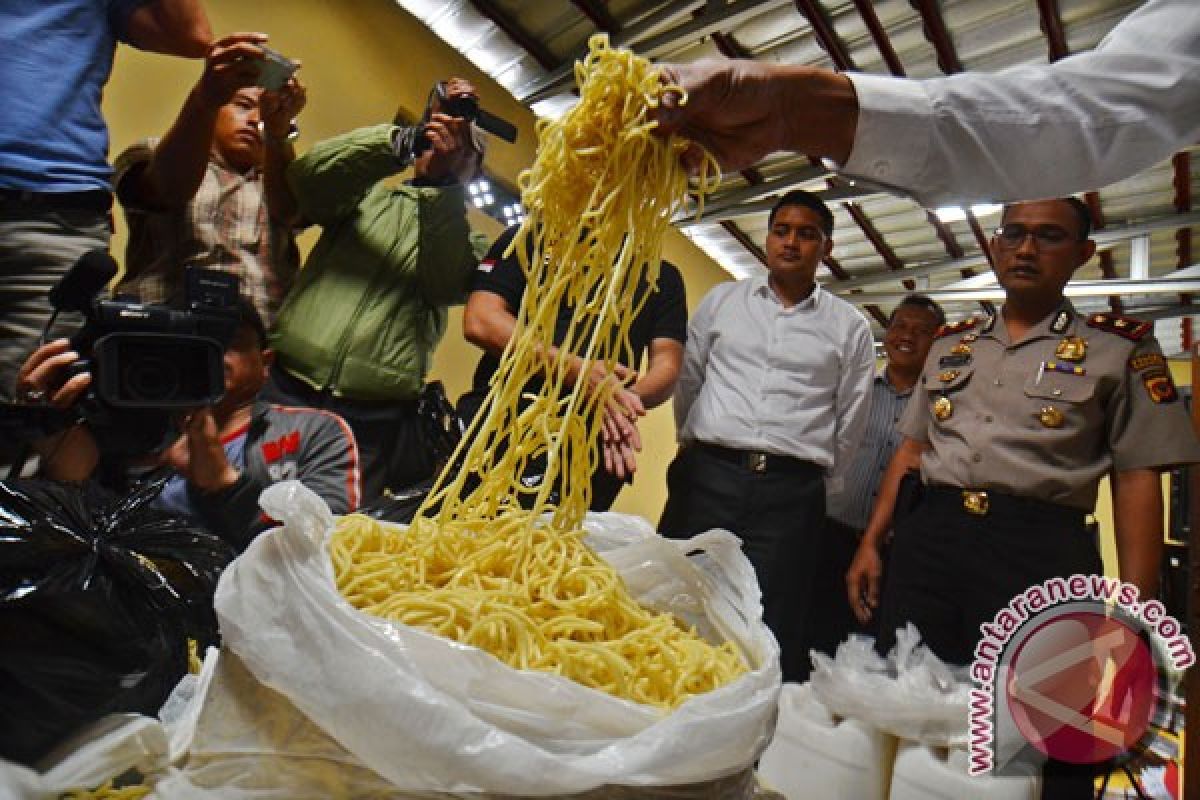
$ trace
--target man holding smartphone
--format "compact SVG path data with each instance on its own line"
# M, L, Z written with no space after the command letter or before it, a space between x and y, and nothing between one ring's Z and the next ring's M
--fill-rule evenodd
M186 98L175 122L162 138L143 140L124 151L116 160L115 186L130 228L125 275L117 290L138 295L144 302L174 302L183 296L183 275L188 265L222 270L239 276L243 294L270 326L300 264L293 233L300 217L285 184L284 171L295 156L291 141L296 131L294 119L306 102L304 86L291 74L297 66L264 47L267 36L261 33L236 33L216 41L207 55L203 73Z

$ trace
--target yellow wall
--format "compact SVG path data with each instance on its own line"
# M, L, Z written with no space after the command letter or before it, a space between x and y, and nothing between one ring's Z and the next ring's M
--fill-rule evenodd
M216 36L238 31L268 32L272 48L304 62L300 75L308 89L308 106L299 117L301 152L313 142L356 127L390 120L398 107L414 117L421 113L431 84L452 75L467 77L476 85L484 107L517 124L521 132L515 146L493 139L486 161L489 174L514 187L517 173L532 162L535 153L534 116L502 88L390 0L205 0ZM161 134L170 125L189 89L200 75L201 64L121 48L105 98L105 112L109 120L114 154L141 137ZM641 426L645 447L635 483L621 494L615 510L638 513L656 522L665 497L665 470L674 452L674 429L668 404L650 413ZM453 399L468 388L479 351L461 338L461 309L453 310L446 339L436 352L432 377L443 381ZM671 230L664 245L665 256L682 270L692 309L710 286L729 276L678 232ZM479 230L494 236L502 227L486 216L473 212L471 222ZM113 251L121 262L127 234L120 218ZM316 231L308 231L300 241L306 249L315 241Z

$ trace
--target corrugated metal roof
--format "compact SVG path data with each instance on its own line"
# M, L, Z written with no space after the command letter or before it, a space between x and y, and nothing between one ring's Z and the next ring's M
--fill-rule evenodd
M835 65L797 3L768 0L657 2L650 0L538 0L397 0L404 7L520 98L539 88L549 97L531 105L538 114L559 113L573 101L567 84L546 85L585 49L587 39L599 29L592 17L609 21L615 42L633 41L633 49L661 60L691 60L737 52L763 61L831 66ZM854 282L871 281L865 291L898 291L912 268L917 289L939 289L960 283L964 277L953 251L972 261L975 273L988 273L983 251L966 218L950 219L944 225L953 242L948 248L924 209L904 197L869 192L852 200L906 269L891 273L880 253L841 202L835 202L835 260ZM948 35L950 54L965 70L993 71L1020 64L1048 62L1051 52L1036 3L1031 0L946 0L934 4ZM1099 205L1108 229L1176 215L1173 163L1168 161L1098 192ZM756 206L735 209L716 220L684 225L684 232L732 274L741 277L763 270L759 258L741 242L729 226L760 245L765 237L767 196ZM919 2L887 0L870 3L905 74L918 78L944 75L943 64ZM825 17L857 70L891 75L891 71L856 2L842 0L813 1L812 6ZM1129 0L1057 0L1067 52L1091 49L1137 3ZM1176 228L1165 227L1147 233L1151 279L1181 269ZM785 181L799 170L813 171L810 160L798 154L778 154L757 165L755 179ZM1131 278L1131 243L1121 240L1101 247L1111 255L1114 278ZM719 207L730 193L751 187L743 175L729 175L709 207ZM945 302L950 318L978 312L977 301ZM822 282L854 301L843 281L823 269ZM1099 256L1079 272L1078 279L1101 280ZM818 173L798 185L815 190L829 189L828 176ZM492 20L496 19L541 54L543 63ZM979 216L979 226L988 236L998 223L995 214ZM1191 168L1188 180L1193 196L1200 190L1200 174ZM1078 301L1080 307L1107 307L1106 297ZM1152 299L1132 298L1132 309L1144 300L1162 307L1162 295ZM1173 339L1177 340L1178 321L1170 323ZM1197 225L1186 227L1194 238Z

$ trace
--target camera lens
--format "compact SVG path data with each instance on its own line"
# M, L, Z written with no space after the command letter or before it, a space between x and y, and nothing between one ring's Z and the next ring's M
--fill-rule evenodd
M143 353L140 358L132 359L124 365L121 380L124 390L123 394L134 402L150 404L170 402L180 394L181 376L176 365L167 359L155 354Z

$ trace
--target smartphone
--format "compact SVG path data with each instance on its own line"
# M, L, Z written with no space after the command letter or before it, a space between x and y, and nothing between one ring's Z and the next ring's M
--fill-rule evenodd
M256 84L266 90L277 91L282 88L297 69L298 64L279 53L265 46L259 45L264 55L260 62L259 71Z

